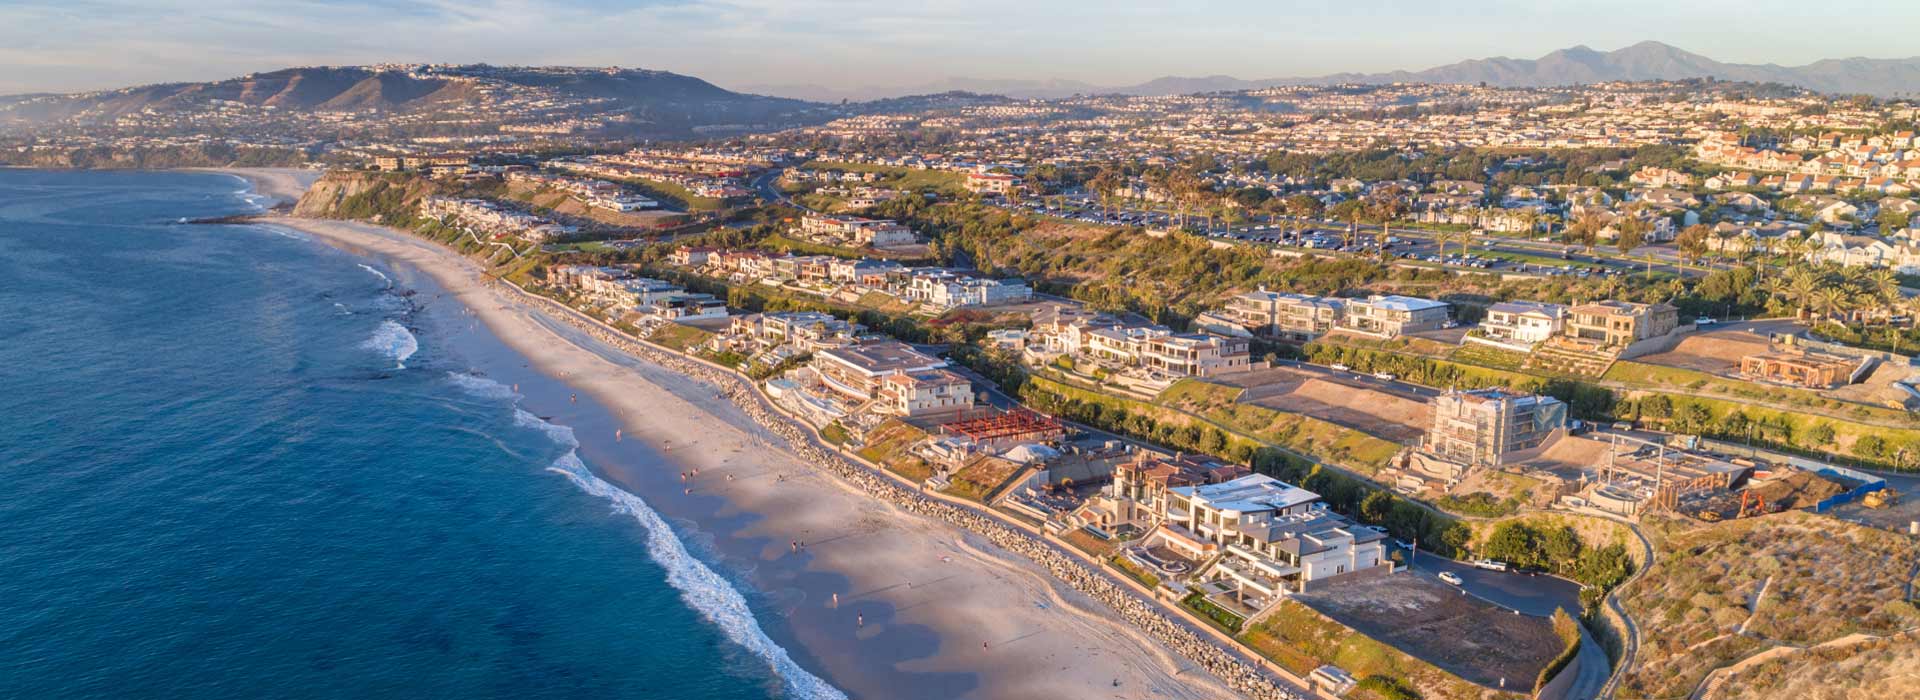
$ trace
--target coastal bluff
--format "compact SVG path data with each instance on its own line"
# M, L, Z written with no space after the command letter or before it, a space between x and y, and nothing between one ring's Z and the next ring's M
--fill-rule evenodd
M360 171L332 170L320 177L295 204L292 214L298 217L330 219L363 219L377 222L390 219L399 214L410 213L418 200L434 192L432 181L395 174Z

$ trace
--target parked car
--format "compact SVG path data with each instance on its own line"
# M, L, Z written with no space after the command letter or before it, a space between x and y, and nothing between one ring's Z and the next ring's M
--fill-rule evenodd
M1471 566L1484 570L1499 571L1507 571L1509 567L1506 563L1495 560L1487 559L1481 559L1469 562Z
M1375 372L1372 376L1377 379L1384 381L1392 381L1397 378L1395 375L1385 372Z
M1696 318L1695 323L1696 326L1709 326L1714 324L1718 321L1710 317L1703 316Z
M1451 585L1460 586L1464 583L1460 576L1452 572L1441 572L1438 576L1439 579Z
M1330 365L1330 368L1337 371L1349 371L1350 367L1346 365L1337 363Z

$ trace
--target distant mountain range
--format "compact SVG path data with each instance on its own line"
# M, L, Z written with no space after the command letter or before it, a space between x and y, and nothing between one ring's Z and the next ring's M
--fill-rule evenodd
M1865 94L1887 97L1920 94L1920 57L1899 59L1848 58L1823 60L1802 66L1761 65L1724 63L1656 41L1648 41L1605 53L1582 45L1555 51L1536 59L1492 58L1471 60L1423 70L1380 73L1342 73L1315 77L1248 80L1222 75L1199 77L1163 77L1134 85L1106 86L1067 80L999 80L952 78L936 83L887 89L836 90L808 85L762 85L743 87L744 91L818 101L865 100L904 95L956 91L997 94L1018 98L1055 98L1081 94L1117 94L1155 96L1255 89L1287 85L1414 82L1493 85L1503 87L1542 87L1626 80L1671 80L1708 77L1729 81L1776 82L1828 93Z
M279 114L376 111L398 115L465 111L506 122L548 120L573 117L608 118L642 135L680 135L702 126L791 122L797 112L816 111L817 105L793 99L734 93L695 77L660 71L629 69L470 66L307 67L286 69L213 82L160 84L67 95L39 94L0 97L0 125L46 123L105 124L125 116L146 113L191 113L235 103L272 108Z

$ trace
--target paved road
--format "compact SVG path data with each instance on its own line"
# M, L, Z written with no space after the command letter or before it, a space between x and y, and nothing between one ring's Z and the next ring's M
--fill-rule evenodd
M1545 574L1534 575L1478 569L1467 564L1424 552L1416 558L1414 570L1433 575L1443 572L1452 572L1462 577L1467 592L1501 606L1529 615L1550 616L1556 608L1565 608L1572 615L1580 612L1579 595L1581 584Z

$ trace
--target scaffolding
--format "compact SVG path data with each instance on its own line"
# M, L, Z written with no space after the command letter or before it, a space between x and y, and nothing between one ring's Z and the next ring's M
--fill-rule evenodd
M960 437L979 443L988 443L1004 441L1021 442L1054 440L1063 437L1066 431L1064 426L1058 419L1023 408L949 422L940 426L943 435Z

